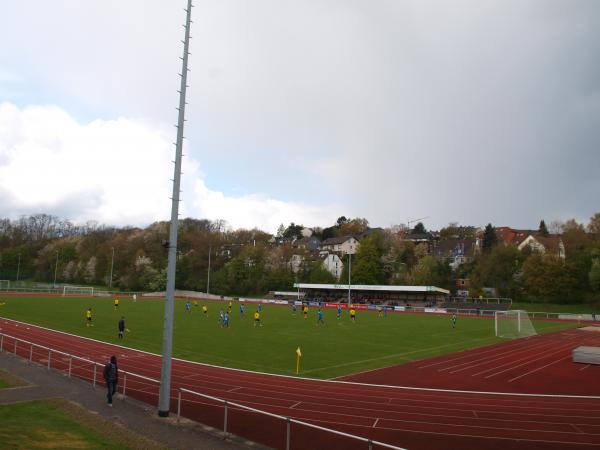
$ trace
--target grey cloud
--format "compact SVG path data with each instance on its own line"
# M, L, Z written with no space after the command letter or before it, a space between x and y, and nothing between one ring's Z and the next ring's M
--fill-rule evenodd
M222 2L196 1L192 48L188 132L191 156L201 162L208 187L245 193L263 193L288 201L342 204L339 214L366 216L375 225L389 225L417 216L431 215L430 226L441 226L450 221L534 226L543 217L548 220L573 216L584 220L597 210L600 186L594 169L600 165L600 3L591 1L369 1L316 1L267 0L248 2L231 0ZM182 12L175 2L146 1L77 3L65 0L57 2L12 3L0 21L0 39L21 35L14 46L0 48L0 60L13 62L9 73L36 72L38 89L53 89L56 99L100 115L138 116L162 122L174 121ZM29 21L31 8L38 10L29 34L23 35L19 24Z

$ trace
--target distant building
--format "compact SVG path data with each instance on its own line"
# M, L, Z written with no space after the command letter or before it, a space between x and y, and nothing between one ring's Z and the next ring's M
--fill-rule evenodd
M511 229L513 228L502 226L504 227L496 227L495 230L498 241L503 243L507 245L512 245L519 246L528 236L537 234L539 232L536 230L525 230Z
M321 244L321 242L319 238L313 235L308 237L304 237L293 242L292 245L295 248L300 248L305 249L311 252L318 250Z
M476 250L476 241L473 239L467 239L463 240L459 239L449 239L438 242L434 250L434 256L446 259L454 271L459 266L469 261L473 256Z
M336 280L340 279L343 269L344 265L342 261L338 255L333 253L329 253L322 256L323 259L322 262L323 267L327 270L334 276Z
M432 255L436 246L437 242L439 238L431 232L427 232L423 233L408 233L402 238L406 241L410 241L416 243L414 244L419 244L426 245L427 249L427 254Z
M546 254L552 254L564 260L565 258L565 246L560 236L555 235L545 236L535 235L530 235L517 246L520 251L529 246L531 250Z
M351 254L355 254L357 250L359 245L359 241L357 237L353 235L346 235L348 236L335 237L324 240L321 244L321 250L331 252L338 252L342 255Z

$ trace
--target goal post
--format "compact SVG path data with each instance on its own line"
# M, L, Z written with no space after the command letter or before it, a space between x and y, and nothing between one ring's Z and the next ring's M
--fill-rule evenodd
M510 310L506 311L495 311L495 335L498 337L511 339L532 336L537 334L537 333L528 315L527 311L521 310Z
M65 285L63 288L63 296L75 295L94 296L94 288L92 287L80 286L71 286Z

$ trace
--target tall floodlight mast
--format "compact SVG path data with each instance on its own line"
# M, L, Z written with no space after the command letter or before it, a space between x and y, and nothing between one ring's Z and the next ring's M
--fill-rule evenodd
M170 408L171 378L173 318L177 245L178 217L179 206L183 134L184 129L188 65L189 46L191 19L192 0L187 1L186 17L184 47L182 60L181 83L179 100L176 148L176 154L174 164L174 171L170 231L168 245L168 261L163 336L162 364L158 415L162 417L168 417Z

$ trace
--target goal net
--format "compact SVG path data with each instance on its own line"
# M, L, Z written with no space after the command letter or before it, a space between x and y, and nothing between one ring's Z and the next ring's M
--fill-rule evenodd
M10 280L0 280L0 290L6 290L10 289Z
M521 310L511 310L507 311L495 311L495 333L497 337L512 339L536 335L537 333L528 315L527 311Z
M93 287L77 286L66 286L66 284L63 288L63 296L74 295L94 296L94 289Z

